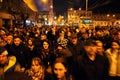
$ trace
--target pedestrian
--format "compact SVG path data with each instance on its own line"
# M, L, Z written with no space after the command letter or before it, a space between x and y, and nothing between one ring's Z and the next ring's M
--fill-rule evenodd
M73 68L73 74L74 80L108 80L108 69L109 67L108 60L104 57L103 56L96 53L97 49L96 51L97 47L96 49L96 42L93 40L87 40L84 45L84 50L85 50L83 55L79 56L78 57L76 61L75 63L74 61Z

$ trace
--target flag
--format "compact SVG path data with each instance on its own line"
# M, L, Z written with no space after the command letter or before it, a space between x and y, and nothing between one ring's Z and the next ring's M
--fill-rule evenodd
M49 11L50 5L49 4L49 0L23 0L27 5L30 9L37 12L38 11Z

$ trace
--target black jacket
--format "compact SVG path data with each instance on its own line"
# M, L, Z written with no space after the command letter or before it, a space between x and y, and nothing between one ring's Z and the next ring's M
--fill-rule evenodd
M73 68L72 72L73 70L73 75L75 79L76 80L107 80L108 76L108 70L109 66L108 61L105 57L98 54L97 53L94 61L93 61L88 58L87 54L85 54L83 55L78 57L77 61L75 62L74 63Z
M28 76L21 72L12 72L10 73L5 75L3 80L30 80L28 77Z

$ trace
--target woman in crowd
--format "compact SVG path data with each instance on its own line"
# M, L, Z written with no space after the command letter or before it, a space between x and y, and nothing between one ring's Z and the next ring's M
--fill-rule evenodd
M44 80L44 71L45 69L40 58L36 57L32 59L32 61L30 69L29 68L26 72L29 78L28 80Z
M39 56L43 62L43 64L44 64L46 68L50 66L48 65L51 65L53 63L54 59L54 54L52 49L51 46L50 42L48 40L44 40L42 44L42 46L41 50L39 54L41 54Z
M96 40L97 52L99 54L104 56L105 54L103 45L102 41Z
M53 79L51 80L72 80L72 74L71 76L68 70L68 65L65 58L61 57L58 58L57 57L54 63L52 68L53 74Z
M66 37L65 39L65 31L62 29L60 29L58 33L59 35L57 39L57 43L65 43L67 46L68 40Z
M110 80L120 80L120 49L119 51L120 47L120 46L118 42L114 41L112 41L111 48L107 49L106 51L106 55L108 58L110 65L109 70L109 74Z
M27 43L26 41L26 45L28 49L29 54L28 55L29 57L28 64L29 62L28 67L30 67L32 58L39 56L38 55L39 50L37 46L36 48L35 41L35 39L33 38L28 38Z

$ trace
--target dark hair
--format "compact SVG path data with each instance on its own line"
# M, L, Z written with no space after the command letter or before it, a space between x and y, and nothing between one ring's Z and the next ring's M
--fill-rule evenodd
M42 43L42 49L43 47L44 42L47 42L49 44L49 48L51 48L51 42L48 40L43 40Z
M21 36L15 36L13 37L14 39L18 38L22 40Z
M68 68L67 59L63 57L59 57L57 58L56 58L53 64L52 68L53 74L53 78L55 78L55 80L57 80L57 78L54 73L54 66L56 63L60 63L64 65L64 66L67 70L66 74L65 72L66 80L70 80L70 74Z
M62 63L67 70L68 66L66 58L62 57L59 57L55 59L53 66L57 63Z
M0 54L2 54L2 52L3 52L8 49L5 49L7 48L2 47L0 47Z
M85 41L84 46L96 45L96 44L95 40L89 39Z
M72 39L78 38L77 34L75 33L74 33L69 37Z
M111 43L111 47L113 42L114 42L118 44L119 46L120 44L117 40L113 40Z
M35 45L35 39L30 37L30 38L27 39L26 44L29 45L28 41L31 40L33 45Z

